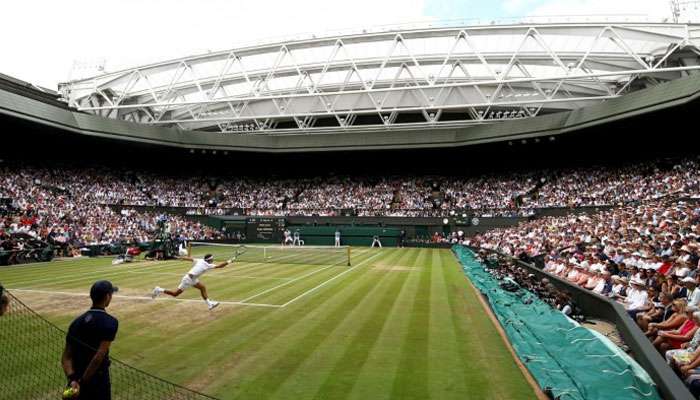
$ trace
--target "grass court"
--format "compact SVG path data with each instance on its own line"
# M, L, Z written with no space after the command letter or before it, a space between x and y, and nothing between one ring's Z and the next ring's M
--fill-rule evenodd
M174 289L192 264L184 261L138 262L113 266L110 258L80 259L0 268L0 282L26 304L65 330L73 318L89 307L88 287L97 279L109 279L121 289L108 310L120 320L120 329L111 351L112 356L165 379L222 399L531 399L535 396L449 250L435 249L352 249L352 265L296 264L242 262L205 274L201 280L207 287L211 298L222 304L210 312L195 289L189 289L177 299L148 297L154 285ZM209 252L221 255L216 262L228 257L221 248L196 248L197 254Z

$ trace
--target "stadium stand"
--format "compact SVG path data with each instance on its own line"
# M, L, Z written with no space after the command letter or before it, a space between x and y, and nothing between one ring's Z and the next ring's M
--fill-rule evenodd
M539 170L511 175L494 175L486 177L462 178L445 176L369 178L350 177L278 179L181 176L100 168L63 167L59 170L12 163L0 166L0 198L4 199L3 217L0 221L0 244L5 252L24 250L24 238L44 241L58 248L58 255L71 255L84 246L147 242L156 230L156 223L162 213L137 210L129 207L144 206L178 208L186 210L181 214L204 214L223 215L238 209L243 215L306 216L334 216L346 212L359 216L381 216L424 217L467 213L471 216L535 216L541 208L621 205L664 198L691 198L700 195L700 169L695 158L685 158L640 163L613 168L589 168L547 171ZM169 214L173 234L181 240L209 240L221 238L222 234L215 229L181 215ZM561 227L565 220L544 218L532 222L524 229L541 230ZM435 232L432 242L452 243L464 241L465 236ZM497 235L510 235L509 231L494 231L473 240L493 243ZM538 242L529 242L529 255L557 245ZM34 250L26 260L51 259ZM507 237L509 245L517 247L524 239ZM614 218L622 211L615 210L601 219ZM5 255L5 263L19 262L17 258ZM513 254L514 248L504 249ZM111 206L120 206L119 212ZM654 212L645 209L637 212Z
M628 205L589 215L544 218L524 223L514 228L494 230L465 241L466 244L492 250L524 260L543 255L543 270L581 287L620 302L628 313L640 326L669 363L690 386L699 378L700 352L696 351L700 342L700 334L696 324L696 314L700 305L700 292L696 290L698 285L700 253L699 233L700 207L694 202L665 199ZM501 267L507 270L506 274L514 277L522 287L531 287L536 292L550 297L546 284L530 282L529 274L525 275L511 264L502 263ZM574 307L570 295L555 295L555 300L549 303L562 310L566 307L568 315ZM661 301L666 297L680 302Z
M21 207L27 206L29 198L36 197L39 202L50 196L61 199L69 196L77 201L122 205L179 207L199 210L203 213L222 214L231 209L244 209L248 215L334 215L345 209L355 210L358 215L373 215L420 216L437 215L456 210L468 210L475 215L529 215L537 208L615 205L672 196L695 196L700 194L700 165L695 158L636 163L619 167L605 167L556 170L535 170L525 173L471 177L445 176L364 178L344 176L281 179L180 176L112 169L63 167L58 174L54 168L29 167L20 165L7 165L0 167L3 178L0 196L11 199Z

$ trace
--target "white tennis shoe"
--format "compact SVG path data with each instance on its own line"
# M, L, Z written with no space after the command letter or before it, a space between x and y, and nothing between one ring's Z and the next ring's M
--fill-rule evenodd
M208 309L211 310L217 307L220 303L216 301L210 301L208 304Z
M155 287L152 292L151 296L154 300L157 297L165 290L160 287Z

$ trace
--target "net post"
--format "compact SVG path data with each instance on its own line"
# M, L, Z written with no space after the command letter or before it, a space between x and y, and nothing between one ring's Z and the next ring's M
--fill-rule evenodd
M348 246L347 249L347 266L351 266L351 246Z
M192 255L192 246L191 241L188 241L187 244L187 253L188 257L191 257Z

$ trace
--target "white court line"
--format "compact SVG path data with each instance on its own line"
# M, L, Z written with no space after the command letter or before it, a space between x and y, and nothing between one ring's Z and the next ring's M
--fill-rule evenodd
M126 267L113 266L119 270L110 270L108 265L104 270L92 270L68 275L54 276L46 278L27 280L11 283L15 285L33 284L39 282L43 284L52 284L56 282L64 283L78 281L96 275L100 277L111 276L128 272L135 272L135 270L144 270L144 273L155 273L154 270L166 267L172 267L176 265L173 261L178 261L182 262L184 260L169 260L164 262L154 261L146 261L152 264L144 265L135 265ZM278 288L337 265L333 264L326 267L308 273L296 278L288 278L288 281L238 302L229 302L232 304L254 304L246 302L252 299ZM243 266L239 269L268 265L273 264L261 263L252 263ZM357 250L358 254L363 254L369 251L368 249ZM44 291L48 293L62 293L53 291ZM184 301L187 299L176 299L175 300ZM31 289L23 289L28 292ZM176 274L179 276L185 275L183 274ZM364 263L362 261L358 266Z
M276 289L290 284L294 282L314 274L328 269L338 265L337 263L313 271L311 272L290 280L286 282L249 297L240 301L246 302Z
M143 261L129 265L119 264L121 265L109 265L93 267L82 267L87 270L79 271L73 271L67 275L63 275L58 271L53 271L58 274L43 278L27 279L12 283L14 285L22 285L39 283L44 284L52 284L58 282L62 283L79 281L87 277L98 276L98 277L118 275L127 272L140 271L155 273L154 271L163 268L175 267L180 263L188 263L188 260L180 260L174 259L163 261ZM264 263L252 263L239 267L238 270L264 265ZM182 277L187 271L183 266L182 273L177 274ZM149 263L144 265L143 263Z
M282 307L285 307L295 301L309 294L341 276L350 272L366 263L372 259L382 254L381 252L380 252L364 260L356 265L341 273L336 275L331 278L312 288L283 304L282 303Z
M227 277L235 277L249 279L256 279L277 280L290 280L293 278L269 277L254 276L242 275L224 275ZM137 274L145 274L166 275L170 275L182 277L186 274L181 273L167 272L160 272L138 271L128 271L126 272ZM213 275L208 275L209 277L213 277L223 275L221 274L217 274Z
M240 301L246 301L251 300L257 297L270 292L283 286L286 286L299 280L310 276L318 272L324 271L328 269L336 266L340 264L339 261L338 263L332 264L326 267L315 270L284 283L268 289ZM358 266L363 264L371 258L375 258L378 254L371 257L357 265ZM356 267L352 267L346 272L350 271ZM339 275L345 274L344 272Z
M54 294L79 297L89 297L88 295L72 292L66 292L45 290L25 289L14 289L8 288L8 291L13 292L24 292L46 294ZM221 304L230 305L236 305L273 308L281 308L282 305L259 303L249 303L241 301L217 301ZM138 300L148 300L155 301L150 296L138 296L118 295L114 294L113 297L118 298ZM194 302L201 303L202 299L183 299L163 297L156 301Z
M143 269L148 268L149 271L161 268L174 266L177 265L171 262L175 260L170 260L162 262L168 264L160 264L160 262L152 262L155 264L128 267L113 266L95 267L99 270L94 270L90 269L79 273L77 271L68 275L61 275L59 271L55 271L57 274L50 277L26 280L12 283L12 284L17 285L32 284L40 282L50 283L59 282L63 283L77 281L94 275L107 276L128 272L134 269ZM92 267L83 267L87 269Z
M293 257L299 255L297 254L291 254L275 259L275 261L276 261ZM215 245L211 247L225 247L229 248L230 247L237 247L235 246L231 246L224 244L218 244L218 246ZM247 261L243 261L241 262L245 262ZM262 264L264 263L259 263Z
M242 300L241 301L245 302L274 290L278 288L282 287L299 280L314 274L325 270L338 265L341 262L338 262L319 269L303 275L292 279L284 283L256 294L252 296ZM366 250L361 253L363 255Z
M25 269L35 269L41 267L45 267L52 264L67 262L87 261L102 258L115 257L113 256L100 256L92 257L83 256L79 257L57 257L49 261L36 262L19 264L12 265L0 266L0 271L4 270L9 271Z
M227 267L221 270L217 271L220 275L225 275L229 273L243 270L248 269L247 273L248 272L254 269L257 271L260 270L264 270L272 268L277 265L286 265L287 268L292 267L308 267L308 265L300 264L294 264L278 263L275 261L263 262L241 261L235 261L231 267ZM245 265L240 266L236 266L237 263L245 263ZM266 267L264 268L257 268L259 267Z
M174 267L181 263L188 263L189 261L185 260L171 259L173 260L159 261L139 260L138 262L116 265L103 265L91 267L85 266L71 272L67 275L63 275L57 270L53 272L57 273L49 277L32 279L25 279L12 284L19 285L32 284L42 282L42 284L60 282L69 282L78 281L86 277L90 277L95 275L104 276L108 276L136 270L142 270L150 272L163 268ZM265 265L265 263L248 263L237 268L236 270L240 270ZM186 272L183 266L183 272L178 275L183 276ZM48 266L52 263L44 263L44 267Z

